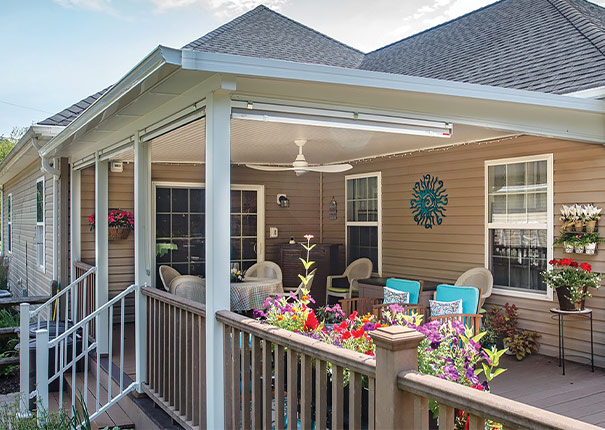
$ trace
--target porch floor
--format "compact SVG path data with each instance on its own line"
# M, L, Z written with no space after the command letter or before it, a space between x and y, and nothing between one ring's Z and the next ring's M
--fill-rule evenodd
M605 426L605 369L596 368L593 374L589 365L566 361L566 376L562 375L557 358L534 354L521 361L517 361L514 357L504 356L501 361L501 367L508 369L505 373L494 379L490 385L492 393L517 401L589 423L600 426Z

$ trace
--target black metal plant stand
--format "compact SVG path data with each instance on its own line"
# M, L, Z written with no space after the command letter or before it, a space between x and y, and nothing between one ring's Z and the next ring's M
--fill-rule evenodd
M565 375L565 357L564 334L564 319L566 316L579 317L590 321L590 331L591 365L591 371L594 372L594 354L593 331L593 310L588 308L578 311L568 311L555 308L551 308L550 312L554 314L553 319L558 317L558 336L559 340L558 349L559 367L562 367L562 374Z

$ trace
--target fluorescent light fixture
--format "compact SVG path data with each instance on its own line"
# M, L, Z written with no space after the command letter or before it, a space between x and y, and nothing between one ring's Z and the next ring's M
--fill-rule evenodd
M380 115L349 112L331 111L316 109L276 106L276 110L256 110L257 105L255 102L254 109L250 110L247 105L232 108L232 118L236 119L283 123L348 129L366 131L448 138L452 136L453 126L450 122L422 120Z

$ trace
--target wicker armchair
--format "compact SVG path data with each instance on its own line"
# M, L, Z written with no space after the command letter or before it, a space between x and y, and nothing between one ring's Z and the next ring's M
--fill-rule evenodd
M327 277L326 284L326 304L329 303L329 296L339 297L345 299L350 299L358 290L357 284L359 279L365 279L371 276L373 264L369 258L361 258L351 262L342 275L332 275ZM337 287L333 285L333 279L346 278L348 285L347 287Z

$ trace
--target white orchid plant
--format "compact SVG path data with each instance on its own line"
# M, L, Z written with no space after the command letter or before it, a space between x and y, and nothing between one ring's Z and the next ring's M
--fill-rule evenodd
M600 218L600 214L603 208L599 208L591 204L589 204L585 206L585 220L588 221L598 221Z

